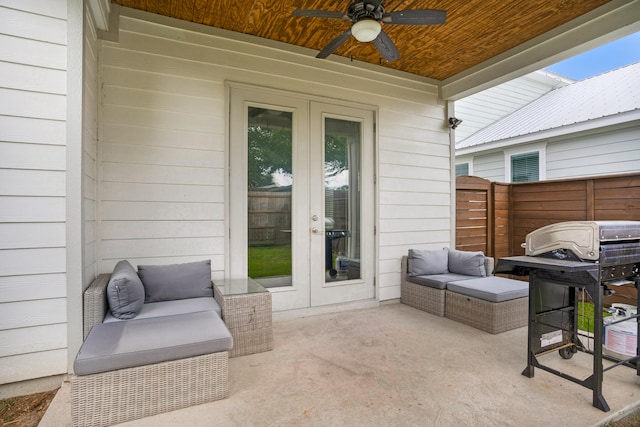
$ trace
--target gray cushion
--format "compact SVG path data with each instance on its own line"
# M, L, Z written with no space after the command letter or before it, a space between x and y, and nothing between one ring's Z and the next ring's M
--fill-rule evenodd
M425 275L444 274L448 273L448 253L446 248L441 250L423 250L409 249L408 254L408 267L407 272L408 276Z
M167 265L138 265L138 273L143 283L146 295L145 301L146 303L181 299L213 296L213 290L211 282L211 260L206 260L197 262Z
M232 336L219 316L212 311L202 311L200 312L158 317L154 318L97 324L91 330L74 361L74 372L78 375L84 375L187 358L201 355L230 350L233 345Z
M473 276L462 275L453 273L448 273L446 274L432 275L410 276L406 278L406 280L421 285L443 290L447 288L447 284L450 282L465 280L469 279L473 279Z
M450 291L491 302L501 302L528 296L529 288L528 282L493 276L478 278L447 283L447 289Z
M484 254L481 252L476 252L462 251L453 249L449 249L448 254L448 270L453 273L474 276L483 277L487 276L484 263Z
M110 278L106 291L109 308L114 317L121 319L130 319L135 317L140 311L143 305L145 298L145 291L141 281L132 265L128 261L124 260L117 263Z
M144 304L136 317L136 320L148 318L201 311L214 311L217 315L221 317L221 308L215 299L211 297L202 297L200 298L191 298L179 300L157 302ZM122 320L116 318L107 313L103 323L105 323Z

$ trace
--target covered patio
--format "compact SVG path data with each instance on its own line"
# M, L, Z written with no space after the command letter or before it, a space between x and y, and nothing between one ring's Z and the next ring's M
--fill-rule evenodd
M288 2L60 0L48 2L4 2L0 9L6 25L2 57L4 105L0 115L2 192L0 280L0 392L10 394L24 383L34 388L69 377L83 340L83 293L99 274L110 273L121 259L136 265L164 265L210 260L213 281L248 277L247 213L248 139L250 111L290 121L291 143L287 152L295 178L291 227L280 227L292 236L290 281L273 293L274 351L231 359L229 399L132 422L128 425L421 425L593 425L618 416L640 403L636 373L619 367L605 377L604 394L612 409L608 414L591 407L589 390L541 372L532 380L520 375L526 360L526 330L520 329L494 336L399 304L401 276L400 260L410 248L432 249L456 246L455 197L453 101L639 29L639 0L539 1L518 9L520 2L416 1L385 3L389 10L446 9L449 26L385 30L401 50L400 60L385 62L373 45L348 41L326 60L315 59L316 53L350 25L337 19L333 24L291 16L295 9L322 9L326 3L314 0ZM360 171L359 219L361 235L356 276L334 286L325 274L326 229L329 217L321 134L334 120L358 124L361 155L349 151ZM41 425L70 425L69 389L66 381ZM570 362L588 367L590 357L578 355ZM336 9L347 10L352 1L344 1ZM360 2L380 8L381 1Z
M428 425L433 426L601 426L640 407L640 390L634 369L619 366L605 373L603 391L612 411L606 413L592 407L590 390L540 370L530 379L520 374L526 364L526 327L494 335L396 303L339 312L311 312L294 316L283 313L274 315L274 351L230 359L230 398L123 424L129 426L219 425L230 426L328 426L332 425L361 426L383 425L406 426ZM39 426L46 427L71 426L69 394L69 385L64 384ZM592 360L591 355L579 353L570 360L561 359L555 351L544 357L544 362L579 376L588 377Z

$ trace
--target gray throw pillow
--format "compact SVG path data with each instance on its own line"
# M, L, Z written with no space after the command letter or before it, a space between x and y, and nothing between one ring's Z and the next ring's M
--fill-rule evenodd
M110 278L107 288L107 298L110 310L113 316L119 319L130 319L135 317L141 310L145 300L145 291L142 283L133 266L127 260L122 260L117 263Z
M138 265L138 274L144 286L146 296L145 303L201 297L213 297L213 290L211 282L211 260L205 260L196 262L179 264L165 265Z
M444 274L448 273L448 255L447 248L440 250L421 250L409 249L408 254L408 269L407 271L409 276L426 275Z
M449 249L448 258L448 268L451 273L463 274L464 275L484 277L486 276L486 272L484 262L485 258L483 252L478 252L462 251L453 249Z

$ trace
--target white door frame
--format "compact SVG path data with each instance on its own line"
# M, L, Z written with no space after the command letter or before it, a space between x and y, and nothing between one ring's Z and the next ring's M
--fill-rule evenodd
M293 162L294 188L292 196L292 230L298 231L292 240L293 273L292 286L271 288L274 312L320 305L376 298L375 282L376 258L374 229L375 219L375 142L374 123L376 111L373 107L333 101L307 95L229 82L227 88L229 110L227 158L226 163L227 190L225 201L226 228L228 232L225 250L225 278L246 278L248 269L247 232L247 113L249 105L292 112L294 116L293 131ZM324 243L320 246L312 241L311 184L311 163L313 156L309 151L313 146L311 120L321 127L327 113L332 117L363 120L362 146L367 145L362 154L362 178L370 184L364 186L363 199L367 202L362 208L370 217L362 227L362 249L368 252L361 255L361 280L350 280L338 286L317 283L316 290L318 297L315 304L311 296L312 277L311 258L317 257L319 250L324 260ZM320 162L320 172L325 170ZM312 108L318 113L311 115ZM306 197L307 203L300 203ZM364 286L369 288L363 293Z

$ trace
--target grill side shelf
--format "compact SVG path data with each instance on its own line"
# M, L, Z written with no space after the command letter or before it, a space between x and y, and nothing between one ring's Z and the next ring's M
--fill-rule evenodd
M498 261L494 270L494 274L511 274L519 276L524 276L529 275L530 271L536 269L553 271L565 273L575 273L584 272L598 281L600 265L596 263L561 260L549 258L525 256L516 256L514 257L500 258Z

